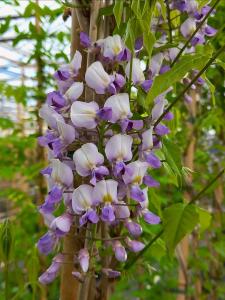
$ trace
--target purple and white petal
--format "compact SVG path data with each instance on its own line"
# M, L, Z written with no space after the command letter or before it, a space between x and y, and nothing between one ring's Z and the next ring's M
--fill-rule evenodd
M74 152L73 159L74 160L77 173L82 176L86 176L90 175L92 170L96 168L96 166L103 164L104 160L104 156L99 152L98 153L98 149L96 145L92 143L86 143L80 148Z
M141 242L134 240L132 240L127 237L125 240L125 241L128 246L130 250L131 251L137 253L135 252L139 252L144 249L145 245Z
M129 219L125 222L125 227L127 228L129 232L133 237L137 237L141 235L142 233L142 227L137 223Z
M107 99L104 105L104 107L108 107L112 109L112 116L110 120L110 121L114 123L118 121L119 120L121 120L132 117L132 114L130 109L129 96L127 93L120 93L122 94L117 94L112 96Z
M96 61L98 62L95 62L88 67L85 76L85 80L87 84L90 88L94 89L97 94L104 94L108 87L111 82L111 79L109 75L105 71L101 63L102 62Z
M75 139L75 131L74 127L70 125L63 122L57 121L57 125L58 131L60 135L60 136L65 144L71 144Z
M91 41L89 35L84 32L80 32L80 43L83 47L87 48L91 46Z
M93 187L89 185L85 184L83 184L74 190L72 197L72 206L73 210L76 214L80 214L85 211L88 211L91 207L93 204Z
M143 82L144 82L145 78L143 71L141 67L141 61L137 58L133 58L132 65L132 71L131 78L133 83L135 84L139 84ZM130 68L131 62L128 62L127 67L126 65L125 72L128 79L130 76Z
M149 175L145 175L143 179L143 183L149 187L158 187L160 186L159 182L154 179Z
M108 203L117 202L117 192L118 182L114 181L116 180L109 179L107 180L102 180L96 183L96 184L93 190L94 200L97 203Z
M132 152L131 148L133 140L131 136L120 134L118 134L111 137L106 144L105 151L107 158L111 161L128 161L132 159Z
M116 259L121 262L123 262L127 260L127 254L125 249L122 245L121 242L117 241L116 240L113 244L113 250L115 254Z
M138 202L142 202L145 201L145 196L143 190L137 185L132 185L130 189L130 197L134 200Z
M145 162L139 161L135 161L130 163L126 166L124 175L122 176L125 184L131 184L129 183L136 184L141 184L144 176L145 175L148 168L148 164Z
M73 102L77 100L82 95L84 87L83 84L83 82L74 82L66 92L64 96L65 98L71 102Z
M64 118L59 114L50 106L47 104L43 104L40 110L39 111L39 116L43 119L45 120L49 127L51 127L53 129L57 129L57 121L60 121L65 123Z
M91 102L87 103L85 102L77 101L73 103L71 107L71 112L70 114L72 122L77 128L82 127L87 129L91 129L95 128L97 124L96 120L97 112L99 108L98 104L95 102Z
M52 163L51 168L52 166L52 171L51 176L56 183L69 187L72 185L73 181L73 173L70 167L66 164L57 159L52 159Z
M88 270L89 266L89 262L90 258L88 250L84 248L79 251L78 258L79 263L81 268L84 273L86 273Z

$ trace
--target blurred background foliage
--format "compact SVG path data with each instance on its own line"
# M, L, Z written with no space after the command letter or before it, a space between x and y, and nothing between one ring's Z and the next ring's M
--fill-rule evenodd
M46 288L40 285L37 280L39 275L49 264L50 258L39 257L35 246L38 239L46 230L37 212L37 206L42 202L46 187L38 172L45 164L46 153L36 144L36 138L44 131L44 125L38 116L38 110L45 99L45 94L54 88L54 83L51 75L56 66L67 61L69 56L70 34L70 18L68 14L69 1L28 1L2 0L0 4L2 15L0 15L0 105L1 109L0 116L0 224L1 228L0 287L0 299L4 299L7 292L9 299L43 299L56 300L59 294L59 279ZM224 134L225 103L224 99L225 89L225 58L224 53L217 61L217 65L212 65L205 75L209 83L205 84L200 94L196 91L196 115L191 114L189 106L182 100L173 110L176 119L170 124L171 133L167 148L168 154L177 167L184 173L191 173L193 182L179 182L179 174L165 167L164 171L155 171L155 178L161 182L160 192L149 192L151 209L161 215L164 208L171 204L182 202L185 194L195 195L212 179L225 164L224 155L225 151ZM202 210L202 230L195 229L190 238L190 246L185 275L188 279L184 292L190 299L198 299L223 300L225 293L225 272L223 267L225 262L224 217L223 211L224 203L224 182L221 178L199 199ZM165 300L176 299L179 291L178 274L183 262L178 249L174 257L168 254L164 240L159 238L149 249L136 265L132 266L116 284L112 300L125 299L132 300L137 299ZM225 3L221 0L214 18L210 18L209 23L220 31L211 41L214 50L225 44ZM193 152L193 170L183 168L188 147L194 140L195 146ZM145 242L149 241L158 231L157 227L148 227L143 224ZM113 5L100 11L98 16L117 14ZM126 26L121 23L120 32L125 32ZM200 288L200 296L195 296ZM129 29L126 33L129 41ZM177 85L177 91L181 86Z

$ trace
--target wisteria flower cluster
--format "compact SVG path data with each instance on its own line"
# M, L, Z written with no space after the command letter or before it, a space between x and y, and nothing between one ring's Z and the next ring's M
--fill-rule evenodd
M48 128L44 136L38 138L40 145L48 148L50 165L41 172L48 180L49 191L44 203L38 209L43 216L49 231L37 242L40 252L47 255L54 250L60 250L60 241L74 226L78 228L76 232L85 228L88 234L84 238L83 246L74 255L74 262L79 262L79 267L73 274L77 279L82 281L88 272L96 272L94 265L96 261L101 266L99 271L111 278L120 277L120 272L103 263L94 242L99 240L103 248L110 248L118 262L126 262L129 252L140 252L145 246L141 238L142 230L140 222L145 222L151 226L160 223L160 218L148 209L148 188L159 188L159 183L151 175L151 170L162 167L162 162L156 151L162 147L161 137L169 133L169 129L165 124L173 118L171 111L166 114L160 123L155 124L165 110L168 103L165 98L170 89L156 98L150 112L142 114L137 113L135 100L131 97L139 89L148 92L156 76L166 72L170 69L169 64L176 56L180 49L174 48L159 52L152 57L149 66L144 66L139 58L143 47L142 38L137 38L134 49L128 49L119 35L113 35L97 41L91 41L87 34L81 31L80 42L82 46L95 55L96 60L87 67L83 82L78 80L82 62L82 55L78 50L69 64L61 66L54 75L58 87L57 91L50 92L45 103L40 110L40 116L46 121ZM208 6L204 7L200 11L193 5L194 1L173 1L173 8L189 14L188 18L181 26L180 30L184 37L188 37L194 29L196 25L208 11ZM66 256L61 252L54 257L51 266L39 278L40 282L44 284L50 283L58 274ZM192 41L192 47L187 50L192 52L197 44L203 42L204 36L215 34L214 29L206 25L198 38ZM62 215L56 217L55 213L63 201L65 209ZM88 90L94 96L87 100L84 95ZM164 38L162 34L161 44Z

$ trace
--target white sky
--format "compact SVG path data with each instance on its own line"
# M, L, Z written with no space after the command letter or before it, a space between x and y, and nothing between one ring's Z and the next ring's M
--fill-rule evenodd
M0 42L0 81L10 81L10 84L15 85L21 85L21 69L14 61L26 62L29 55L32 52L34 45L31 41L27 40L20 42L14 49L11 45L11 42L6 43ZM8 5L0 2L0 17L15 16L23 13L25 8L30 2L30 0L19 0L19 6ZM62 20L62 16L60 16L51 24L44 24L45 28L49 33L57 31L58 32L62 31L66 32L70 26L71 19L69 18L66 23ZM21 31L25 31L28 29L29 23L33 19L19 19L17 20L12 20L10 24L12 24L11 29L6 32L5 34L1 35L0 39L13 37L17 34L14 30L13 25L17 25ZM54 0L39 0L39 5L42 7L46 5L51 9L55 9L60 7L58 3ZM25 66L24 71L25 75L30 78L35 76L35 67L32 62L29 66ZM69 55L69 44L64 50L65 55ZM26 85L33 85L32 80L26 80ZM45 46L50 47L50 43ZM53 52L58 49L52 49Z

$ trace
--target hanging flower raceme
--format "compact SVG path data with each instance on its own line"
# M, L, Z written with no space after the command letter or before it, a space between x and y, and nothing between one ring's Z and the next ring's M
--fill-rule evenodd
M41 107L39 114L45 121L48 127L45 134L38 138L40 145L48 148L49 164L41 173L47 178L49 190L44 202L39 208L48 228L47 233L39 239L37 246L41 253L46 254L58 250L63 237L70 232L79 240L80 249L74 253L74 262L76 267L71 274L82 283L87 275L97 277L99 271L110 278L120 277L121 273L111 268L101 256L102 251L110 246L117 263L123 263L129 259L129 253L142 251L145 246L143 238L141 222L144 220L149 227L160 223L160 218L156 213L149 210L148 190L160 186L159 182L152 177L152 170L162 167L166 158L162 149L163 137L171 132L167 124L173 117L173 113L164 111L168 108L167 96L173 88L169 88L152 100L151 108L146 109L145 97L157 77L170 70L170 65L176 58L182 46L170 48L164 46L168 40L164 31L154 45L152 57L146 57L147 50L141 36L137 38L133 49L128 49L123 39L117 34L93 42L84 31L80 35L80 43L95 59L87 68L82 82L80 71L82 59L82 53L77 50L71 62L60 67L54 75L58 88L47 95L46 103ZM178 30L185 38L189 38L210 8L206 6L199 9L198 1L171 1L169 9L177 9L188 15ZM60 268L66 262L63 252L54 257L51 265L39 279L42 284L50 283L58 275ZM206 23L191 41L192 46L203 43L206 37L214 35L216 31ZM191 47L186 51L193 52L196 47ZM158 25L150 24L153 31ZM84 100L84 94L88 94L90 98ZM191 80L186 76L183 81ZM160 18L161 25L164 18ZM201 80L197 84L203 84Z

